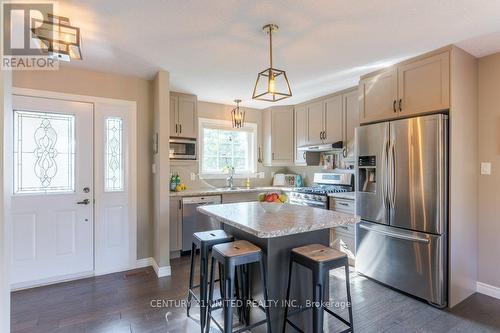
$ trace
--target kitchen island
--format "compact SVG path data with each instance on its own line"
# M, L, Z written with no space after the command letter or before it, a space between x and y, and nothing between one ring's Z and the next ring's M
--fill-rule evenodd
M271 318L272 332L282 332L283 310L282 302L286 297L286 292L290 252L293 248L313 243L329 245L330 228L357 223L360 217L347 214L305 206L285 204L279 211L272 213L266 213L258 202L238 203L204 206L198 208L199 212L207 215L219 221L223 229L230 233L237 239L244 239L258 246L263 250L266 268ZM305 268L295 265L292 278L291 299L301 302L312 299L312 290L311 273ZM311 331L310 310L294 317L294 322L305 331ZM258 269L251 269L252 288L251 293L253 298L261 299L260 281L254 281L259 279ZM260 315L259 311L254 310L252 314ZM325 290L325 296L329 292Z

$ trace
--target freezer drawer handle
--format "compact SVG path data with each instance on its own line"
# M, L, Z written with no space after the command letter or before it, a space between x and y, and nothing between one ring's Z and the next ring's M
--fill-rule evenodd
M360 225L360 228L380 234L395 238L407 240L416 242L425 243L429 243L429 239L414 236L410 236L386 231L378 230L376 228L372 228L364 225Z

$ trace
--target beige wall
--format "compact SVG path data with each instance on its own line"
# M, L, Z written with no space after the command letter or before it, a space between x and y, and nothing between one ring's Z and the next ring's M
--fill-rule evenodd
M500 288L500 244L499 240L500 234L500 168L500 53L479 59L479 112L478 157L480 162L492 162L492 172L490 176L483 175L479 176L478 191L478 218L479 222L478 235L478 281Z
M175 162L171 164L171 172L175 174L178 173L182 180L189 189L195 189L204 188L212 186L220 187L225 186L225 179L215 180L209 180L203 181L196 178L195 182L190 180L190 174L193 173L197 174L199 171L199 166L198 162ZM208 102L198 101L198 117L202 118L226 120L231 120L230 112L235 106ZM245 120L249 123L256 123L258 127L258 146L262 148L262 111L257 109L245 108ZM257 178L251 179L252 186L267 186L271 184L272 178L272 173L284 169L282 168L277 168L265 167L259 163L258 168L259 172L263 171L265 175L264 179ZM243 179L235 179L235 186L241 186L243 183Z
M137 207L138 220L137 225L138 230L137 253L138 258L144 258L153 256L153 185L151 169L152 157L153 110L152 82L143 79L92 71L77 69L61 66L59 71L18 71L13 74L13 86L27 88L101 97L137 101L137 156L138 160L137 169L138 198Z

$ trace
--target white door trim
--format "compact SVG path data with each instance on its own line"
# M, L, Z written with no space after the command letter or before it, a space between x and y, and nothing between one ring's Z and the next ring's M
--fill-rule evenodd
M136 126L130 126L130 135L129 139L130 149L130 156L129 160L130 166L129 189L130 193L129 198L129 240L130 244L129 261L129 269L137 267L137 131ZM19 95L81 102L93 103L95 115L99 113L98 104L110 104L128 106L129 113L130 124L137 124L137 103L133 101L74 94L63 93L43 90L39 90L24 88L13 87L11 92L15 95ZM95 272L95 265L93 275L98 275L111 273L111 271L105 271ZM48 284L58 282L52 280L50 281L39 281L40 284ZM94 252L97 257L98 254L96 251L96 241L97 237L94 237ZM104 185L98 183L94 180L94 188ZM10 160L6 162L12 164L12 156L9 156ZM94 225L98 222L94 218ZM94 121L99 118L94 116ZM10 193L13 193L12 188Z

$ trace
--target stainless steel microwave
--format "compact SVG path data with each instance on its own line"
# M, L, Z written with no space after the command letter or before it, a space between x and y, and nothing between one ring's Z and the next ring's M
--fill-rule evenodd
M170 147L169 148L169 158L172 160L196 160L196 139L170 138L169 143Z

